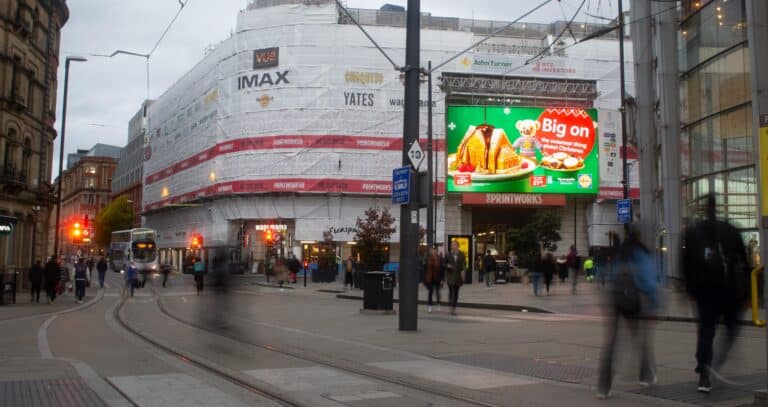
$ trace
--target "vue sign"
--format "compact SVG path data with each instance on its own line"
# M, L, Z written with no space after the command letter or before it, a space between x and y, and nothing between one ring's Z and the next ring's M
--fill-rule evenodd
M253 63L253 69L258 69L270 67L274 67L279 65L279 47L271 47L273 48L258 49L254 50Z

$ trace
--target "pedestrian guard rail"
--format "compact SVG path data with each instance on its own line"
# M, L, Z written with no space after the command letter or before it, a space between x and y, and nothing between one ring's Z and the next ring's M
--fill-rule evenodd
M766 321L759 318L759 310L758 279L759 274L764 273L764 266L761 265L752 270L751 275L751 297L752 319L755 326L762 327L766 326Z

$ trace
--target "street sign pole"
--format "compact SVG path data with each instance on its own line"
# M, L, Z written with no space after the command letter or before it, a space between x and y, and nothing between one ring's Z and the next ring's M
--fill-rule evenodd
M417 267L418 255L418 224L414 222L418 216L411 216L418 211L419 205L418 200L412 198L407 205L401 205L400 225L399 298L399 331L417 331L418 282L419 278ZM404 124L402 159L403 166L410 165L409 151L414 143L418 140L419 128L420 58L420 0L408 0L407 17L405 83L405 95ZM418 197L418 185L414 189Z

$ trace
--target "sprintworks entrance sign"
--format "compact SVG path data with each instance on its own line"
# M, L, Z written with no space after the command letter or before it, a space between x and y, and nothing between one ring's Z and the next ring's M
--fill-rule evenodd
M566 200L565 195L559 194L540 194L518 193L464 193L462 196L462 205L504 206L531 207L554 206L565 206Z

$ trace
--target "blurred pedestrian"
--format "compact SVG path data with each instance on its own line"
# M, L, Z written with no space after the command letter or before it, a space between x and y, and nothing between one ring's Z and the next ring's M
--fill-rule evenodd
M205 265L200 257L196 257L194 261L193 270L194 279L196 288L197 295L200 295L204 288L204 281Z
M162 275L162 287L164 288L166 287L169 275L171 273L172 267L169 263L164 263L160 265L160 271Z
M571 291L574 296L576 294L576 290L578 275L578 260L575 246L572 245L566 258L566 265L568 270L568 274L571 281Z
M85 296L86 286L88 279L89 274L88 271L87 264L84 258L80 258L74 267L74 273L75 295L78 303L82 305L83 299Z
M355 275L355 270L356 266L352 255L350 255L343 265L344 269L344 286L346 290L347 283L351 289L354 285Z
M714 194L706 196L705 218L686 230L683 242L681 260L687 291L698 305L698 337L696 355L697 365L695 370L699 375L698 391L706 393L711 391L711 375L719 376L717 371L725 361L728 352L736 338L738 329L737 319L747 302L749 286L749 262L741 236L738 230L729 223L716 219L716 202ZM726 327L726 335L713 366L713 344L717 323L722 319Z
M550 288L556 269L555 258L551 252L546 252L543 259L541 267L541 272L543 276L547 295L551 294L550 293Z
M286 258L280 257L277 261L275 267L275 276L278 280L279 285L281 292L283 289L283 285L288 279L288 268L286 264Z
M432 313L433 301L433 295L436 293L438 308L440 304L440 295L441 273L440 269L441 267L441 260L436 248L431 248L427 257L424 278L424 283L428 291L428 312Z
M466 259L464 255L459 249L458 243L454 241L451 245L451 250L446 259L446 279L449 289L449 300L451 308L451 315L456 315L456 308L458 303L459 291L465 280L466 264Z
M492 284L494 277L496 265L494 257L491 255L491 251L487 249L482 265L483 265L484 277L486 288L492 288Z
M96 265L96 267L98 274L98 279L100 288L104 288L104 284L106 272L108 269L108 265L106 261L105 257L102 256Z
M58 289L61 283L61 269L54 256L51 256L45 267L44 274L44 278L46 293L48 304L53 303L58 293Z
M301 269L301 264L294 254L290 253L289 255L288 266L290 274L289 275L289 279L291 283L296 284L297 282L297 276Z
M612 281L610 317L606 329L606 341L601 359L597 398L602 399L610 397L613 377L613 359L616 348L620 319L626 320L631 335L637 342L637 347L640 351L640 381L647 385L656 383L655 367L648 323L639 317L644 314L654 314L659 306L658 284L654 263L649 250L642 244L635 229L632 229L620 249Z
M37 258L34 263L31 267L29 271L29 278L31 290L31 302L35 303L39 303L44 271L43 267L39 258Z
M92 273L94 270L95 266L95 262L93 258L94 257L89 257L87 261L86 262L87 271L89 275L88 276L88 277L89 282L92 278Z
M129 295L133 298L135 289L139 286L138 273L138 269L134 263L135 262L130 261L125 265L124 286L125 295Z
M534 295L538 296L540 292L540 284L542 275L543 263L543 259L540 251L536 251L531 257L530 266L528 272L530 279L532 283Z
M591 256L589 256L584 260L583 265L584 273L588 282L592 282L594 278L594 262Z
M557 272L562 284L564 284L566 279L568 276L568 271L566 263L566 257L562 255L557 258L556 263Z

